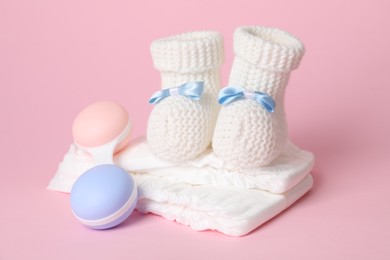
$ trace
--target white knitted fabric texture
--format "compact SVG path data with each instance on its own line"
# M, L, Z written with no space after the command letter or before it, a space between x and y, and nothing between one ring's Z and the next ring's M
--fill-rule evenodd
M221 34L211 31L201 31L182 34L154 41L151 46L151 52L155 68L161 72L162 89L176 87L187 82L204 81L204 93L198 102L182 96L170 96L155 105L149 117L147 132L147 139L154 153L162 159L170 161L184 161L195 157L201 153L210 145L216 120L220 107L217 101L217 95L220 88L220 67L223 62L223 40Z
M284 95L290 72L297 67L304 53L304 46L298 39L286 32L278 29L253 26L254 27L241 27L236 30L234 36L234 48L235 56L229 80L229 86L238 86L249 90L265 92L272 97L276 103L275 111L271 114L255 101L250 99L236 101L222 107L217 120L213 138L213 148L218 157L239 167L256 167L266 165L273 161L282 152L287 140L287 128L284 107Z

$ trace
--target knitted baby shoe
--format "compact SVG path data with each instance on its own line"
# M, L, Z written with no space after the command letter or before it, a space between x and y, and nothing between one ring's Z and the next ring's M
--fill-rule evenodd
M220 102L224 104L218 116L213 138L213 148L216 155L234 167L256 167L268 164L276 158L282 152L287 140L287 128L284 109L284 94L290 73L293 69L297 68L304 53L304 46L298 39L286 32L278 29L253 26L254 27L241 27L236 30L234 36L234 46L235 56L229 80L229 89L222 89L220 95ZM235 95L239 97L230 102L226 102L226 98L231 99L232 88Z
M147 131L147 140L154 153L160 158L170 161L181 161L193 158L200 154L210 145L216 120L220 107L217 101L217 95L220 88L220 67L223 62L223 40L221 34L211 31L200 31L196 32L185 33L154 41L151 46L152 57L155 68L161 72L162 91L155 93L149 103L156 103L149 117ZM197 94L196 98L183 92L185 88Z

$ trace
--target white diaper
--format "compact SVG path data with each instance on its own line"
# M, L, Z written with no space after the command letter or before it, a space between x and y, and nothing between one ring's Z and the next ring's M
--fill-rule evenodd
M307 192L312 186L312 178L309 173L313 166L314 158L312 154L301 150L291 143L287 145L281 156L270 165L254 169L235 169L225 164L215 156L210 148L195 159L181 163L177 165L163 161L153 155L145 139L139 138L131 143L129 147L114 157L115 162L132 174L138 186L139 198L136 208L141 212L146 213L150 212L192 227L196 230L217 230L228 235L235 236L245 235L257 227L282 211ZM60 165L57 172L49 184L48 189L58 191L69 192L77 178L85 171L93 166L91 156L80 150L73 143Z
M134 141L132 145L116 157L116 163L127 170L136 173L147 173L154 176L162 176L171 180L178 180L195 185L209 184L214 185L233 186L241 188L266 190L275 193L284 193L299 182L309 173L313 166L314 161L314 157L312 153L301 150L290 142L285 148L284 152L273 162L270 165L259 168L235 169L225 164L213 153L212 149L208 149L195 159L177 165L165 162L153 155L145 139L141 138Z

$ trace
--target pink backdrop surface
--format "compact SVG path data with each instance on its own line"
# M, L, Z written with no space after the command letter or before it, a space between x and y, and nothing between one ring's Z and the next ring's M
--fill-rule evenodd
M294 1L283 0L197 1L73 1L37 1L0 0L0 107L1 131L0 212L2 227L0 233L0 260L15 259L390 259L390 118L389 113L390 75L390 2L385 0L366 1L362 0ZM150 43L157 38L188 31L210 29L222 32L225 39L226 60L221 74L226 85L232 61L232 32L239 25L262 25L282 28L297 36L305 43L306 53L298 70L293 72L286 95L286 106L291 140L302 148L313 152L317 156L313 173L315 184L311 192L286 211L245 237L232 238L213 231L199 232L157 216L135 213L120 227L102 232L90 230L80 225L70 212L69 194L47 191L46 187L72 141L71 124L78 111L88 104L103 99L118 101L127 108L134 123L133 137L145 134L148 115L152 108L147 101L152 92L158 89L160 84L159 73L153 68L149 50Z

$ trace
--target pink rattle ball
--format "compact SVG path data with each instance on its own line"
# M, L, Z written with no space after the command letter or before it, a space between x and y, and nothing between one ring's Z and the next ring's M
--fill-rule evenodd
M100 101L92 104L83 109L74 120L72 129L74 140L79 146L88 148L100 146L106 144L119 137L126 128L131 124L128 113L120 104L110 101ZM116 147L115 152L120 151L130 139L130 134L122 140Z

